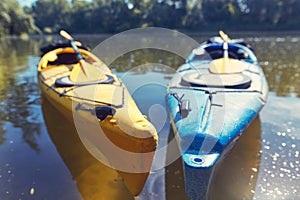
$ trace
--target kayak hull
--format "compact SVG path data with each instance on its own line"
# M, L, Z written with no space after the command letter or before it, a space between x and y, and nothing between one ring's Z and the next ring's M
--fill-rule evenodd
M95 68L108 77L112 77L113 82L102 81L99 77L91 77L91 81L87 80L82 81L78 84L72 85L68 82L65 86L60 84L56 84L56 80L61 80L62 77L70 77L74 83L74 77L80 77L76 73L81 73L77 62L69 64L60 63L48 64L52 62L53 52L57 55L64 55L75 54L72 48L67 47L53 50L46 54L42 57L38 67L38 80L42 95L50 101L53 106L69 120L75 123L76 129L81 140L88 151L97 159L106 165L118 171L129 190L134 196L138 195L141 191L145 183L149 173L157 144L157 134L153 125L142 115L128 91L122 82L110 70L102 61L88 51L83 49L78 49L84 58L90 62L86 62L88 69Z
M78 135L74 122L68 119L51 103L42 94L42 107L44 119L47 127L48 133L52 141L55 145L57 151L67 167L72 176L72 178L76 183L77 189L83 199L100 199L104 198L109 199L116 199L133 200L134 198L125 185L123 180L117 171L105 165L97 160L90 154L82 143ZM73 197L75 191L66 191L66 194L72 193Z
M227 154L232 148L247 126L252 122L264 105L266 101L268 91L268 87L266 79L262 70L259 66L256 59L251 51L245 47L246 51L252 56L253 60L242 60L230 61L215 62L218 58L210 57L207 51L213 51L215 57L217 50L223 51L223 44L210 44L204 43L199 46L189 57L185 64L179 67L176 73L168 86L166 98L167 107L173 129L175 133L182 158L184 164L187 193L192 199L206 199L209 188L214 172ZM236 53L238 48L245 48L240 45L230 44L228 49L233 48ZM207 53L204 59L198 59L195 52ZM217 64L228 65L234 63L234 66L213 66ZM202 187L201 198L196 191ZM238 68L240 63L241 69ZM194 185L198 182L198 186Z

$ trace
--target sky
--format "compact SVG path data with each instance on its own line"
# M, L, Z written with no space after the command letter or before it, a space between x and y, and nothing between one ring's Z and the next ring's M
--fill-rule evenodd
M26 6L30 6L32 3L36 1L37 0L18 0L19 4L23 7Z

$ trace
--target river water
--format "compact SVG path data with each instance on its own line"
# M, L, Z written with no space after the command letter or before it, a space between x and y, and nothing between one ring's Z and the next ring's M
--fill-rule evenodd
M87 152L78 138L76 131L64 117L57 114L52 106L40 96L40 92L37 82L37 66L41 47L58 38L48 37L42 38L34 37L28 40L9 38L0 40L0 186L0 199L133 199L121 181L110 182L112 177L118 177L117 173L107 169ZM300 69L300 33L267 33L263 34L253 33L237 33L232 36L242 37L253 46L259 61L267 77L270 91L267 103L259 115L250 125L217 171L211 186L210 199L257 199L261 200L270 199L300 199ZM165 94L166 86L178 66L184 62L182 58L165 51L152 49L144 49L130 52L120 57L110 66L125 83L142 112L147 115L155 126L159 134L159 147L160 153L156 156L151 173L139 199L188 199L185 193L185 188L181 162L176 145L169 145L164 148L174 137L165 108ZM74 36L92 47L109 37L107 35ZM211 36L210 34L203 34L192 37L199 42Z

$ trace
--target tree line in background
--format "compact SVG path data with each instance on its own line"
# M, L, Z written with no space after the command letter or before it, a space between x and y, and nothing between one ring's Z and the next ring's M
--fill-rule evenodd
M300 0L96 0L90 1L74 0L70 1L66 0L38 0L30 7L21 7L16 0L1 0L0 5L0 35L38 34L42 33L47 34L55 33L62 28L74 33L112 33L140 27L162 27L189 31L212 30L223 28L230 30L300 30Z

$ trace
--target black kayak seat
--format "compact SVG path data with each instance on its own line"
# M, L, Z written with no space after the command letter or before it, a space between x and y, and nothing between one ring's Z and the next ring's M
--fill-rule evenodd
M97 81L79 82L75 82L71 81L69 76L66 76L56 79L55 84L56 87L67 87L78 86L82 86L96 84L110 84L114 82L114 77L106 74L106 78L102 80Z

